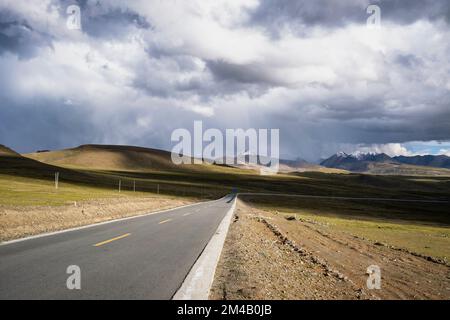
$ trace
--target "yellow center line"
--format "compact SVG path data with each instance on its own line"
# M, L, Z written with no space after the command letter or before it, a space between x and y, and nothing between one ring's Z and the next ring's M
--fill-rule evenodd
M127 233L127 234L122 235L105 241L97 243L98 244L92 245L96 247L101 246L103 245L114 241L117 240L127 237L130 235L131 235L131 233Z
M159 224L163 224L167 222L172 221L172 219L166 219L168 220L164 220L160 222L159 223Z

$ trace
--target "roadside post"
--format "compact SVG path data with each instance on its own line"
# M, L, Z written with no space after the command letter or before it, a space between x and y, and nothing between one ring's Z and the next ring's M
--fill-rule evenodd
M58 189L59 187L59 172L56 172L55 175L55 189Z

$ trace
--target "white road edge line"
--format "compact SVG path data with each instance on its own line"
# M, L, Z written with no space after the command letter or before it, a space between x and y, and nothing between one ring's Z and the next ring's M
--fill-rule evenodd
M186 277L183 283L171 300L208 300L211 287L213 283L215 273L228 231L234 212L236 206L237 194L233 201L233 205L226 214L215 233L212 237Z
M57 231L40 234L35 235L3 242L0 242L0 246L3 246L20 242L59 234L63 233L75 231L89 228L107 224L128 220L134 219L156 214L165 213L170 211L189 207L204 204L209 202L213 203L222 200L223 198L220 199L196 203L167 209L143 214L129 217L110 220L93 224L76 227Z

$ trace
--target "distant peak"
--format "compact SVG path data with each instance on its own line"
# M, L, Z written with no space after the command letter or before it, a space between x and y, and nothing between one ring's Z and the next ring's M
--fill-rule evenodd
M389 156L384 153L379 153L368 151L370 152L366 152L358 150L358 151L353 152L348 154L348 153L341 151L335 154L337 157L342 158L354 158L358 160L362 160L368 158L373 158L377 157L384 158L388 158Z
M347 157L348 155L348 154L342 151L338 152L336 154L337 157Z
M370 157L383 156L385 155L383 153L369 152L358 151L360 150L354 152L350 155L360 160Z

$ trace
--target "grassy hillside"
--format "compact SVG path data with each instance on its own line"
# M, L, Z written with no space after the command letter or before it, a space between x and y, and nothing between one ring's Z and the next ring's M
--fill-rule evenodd
M122 171L141 172L164 171L203 171L217 171L235 173L242 173L246 171L226 166L219 166L208 164L197 165L189 164L177 165L172 162L171 153L162 150L130 146L100 145L83 145L75 148L55 151L41 152L26 154L24 156L41 162L53 165L72 168L77 168L95 170ZM188 162L192 162L192 158L186 156L185 158Z
M70 149L26 154L23 156L45 163L60 166L75 168L79 168L99 170L130 171L142 172L151 171L191 171L237 173L248 174L249 169L257 173L264 167L261 165L237 164L233 165L213 165L209 164L195 165L186 164L184 165L174 165L171 159L171 153L166 151L148 148L129 146L99 145L84 145ZM301 163L297 161L280 160L279 172L283 173L287 173L295 171L302 172L307 172L311 171L329 173L346 173L345 170L324 167L303 162ZM192 158L186 156L185 159L191 162Z
M154 170L157 174L149 174L149 172L104 170L84 169L78 169L68 161L66 166L59 166L42 162L22 156L3 146L0 155L0 205L58 205L73 201L110 197L119 197L128 193L132 195L139 196L145 193L172 195L180 197L194 197L198 198L217 197L227 192L225 189L211 188L195 182L189 182L178 179L175 171L168 175L171 179L160 178L167 175L167 171ZM59 189L55 190L54 179L56 171L60 176ZM118 192L119 186L119 180L121 185L121 193ZM81 154L81 159L90 158ZM133 192L135 185L137 192Z
M95 146L91 145L66 150L26 155L47 163L43 163L24 157L15 158L5 157L0 158L3 163L0 173L53 180L54 172L60 171L62 180L108 188L115 188L119 178L123 180L123 187L129 189L133 180L138 181L142 191L154 192L156 183L164 184L188 188L186 191L196 192L195 187L203 187L205 191L221 190L226 193L234 187L240 191L269 192L340 196L367 196L393 198L409 198L448 199L450 195L450 179L443 177L430 177L424 180L405 176L377 176L361 174L332 174L313 172L282 174L271 176L261 176L254 171L214 165L196 165L174 166L170 158L170 153L152 149L117 146Z
M179 169L172 162L169 152L153 149L125 146L93 145L84 145L75 148L55 151L33 153L24 155L27 157L41 162L60 166L77 167L88 169L131 171L164 170L171 169Z
M370 174L389 175L406 175L413 176L411 175L422 176L450 176L450 170L445 168L441 168L424 166L404 164L388 163L371 163L365 172Z
M334 174L313 172L282 174L271 176L262 176L253 171L213 165L172 166L169 153L148 149L130 147L94 146L86 146L74 149L29 155L46 163L9 153L0 157L0 204L32 204L47 203L56 204L75 199L111 196L118 196L118 185L120 179L122 191L132 193L134 182L138 192L156 194L159 188L159 193L178 197L215 198L228 193L235 187L240 192L263 192L345 197L371 197L417 199L450 199L450 178L444 177L381 176L361 174ZM431 221L435 220L445 224L450 221L447 205L386 204L382 203L341 201L331 204L324 201L314 201L313 208L330 206L330 211L350 216L365 216L371 219L379 215L399 219ZM303 200L298 201L276 200L277 206L292 208L308 206L310 202ZM60 172L60 189L55 191L53 183L55 172ZM254 201L274 202L273 198L266 198Z
M9 148L5 146L0 144L0 156L8 156L15 157L20 156L19 154Z

